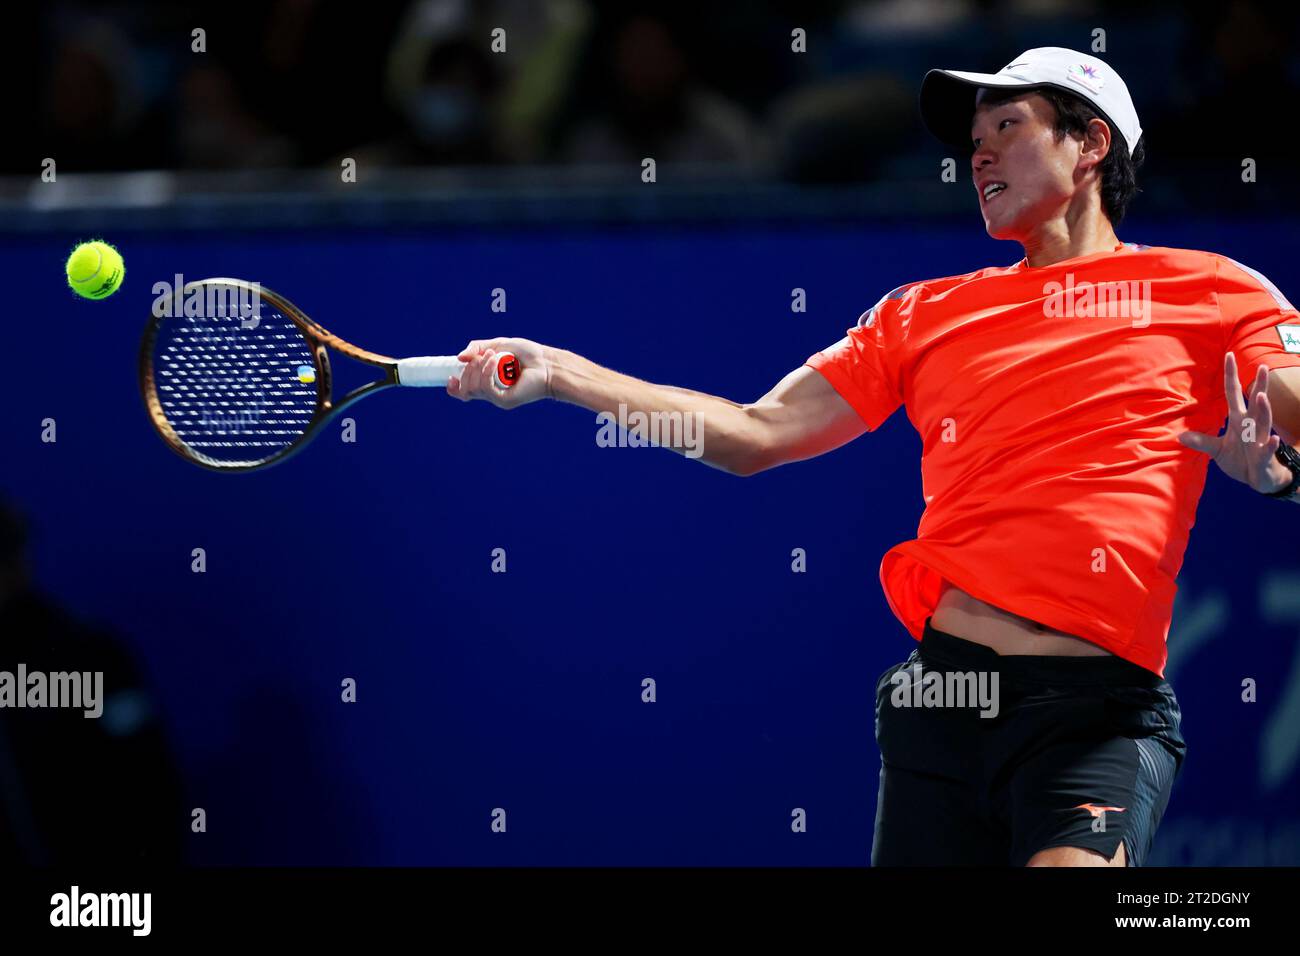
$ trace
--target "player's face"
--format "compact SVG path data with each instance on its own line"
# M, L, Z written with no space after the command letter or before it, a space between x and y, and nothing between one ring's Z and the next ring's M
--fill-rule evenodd
M1024 241L1041 223L1065 213L1077 191L1076 166L1080 153L1079 139L1067 135L1058 141L1054 129L1054 109L1047 100L1033 92L992 106L981 102L985 91L980 90L971 133L976 148L972 158L972 173L987 231L992 238Z

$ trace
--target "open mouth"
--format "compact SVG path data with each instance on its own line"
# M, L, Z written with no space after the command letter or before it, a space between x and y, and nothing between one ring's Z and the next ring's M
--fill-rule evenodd
M1005 183L999 182L991 182L984 186L981 194L983 201L987 203L1004 192L1007 187Z

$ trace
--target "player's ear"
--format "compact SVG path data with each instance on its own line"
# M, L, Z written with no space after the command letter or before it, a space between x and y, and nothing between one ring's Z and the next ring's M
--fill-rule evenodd
M1084 134L1081 159L1085 164L1085 168L1099 167L1109 153L1112 144L1112 134L1107 122L1095 117L1088 122Z

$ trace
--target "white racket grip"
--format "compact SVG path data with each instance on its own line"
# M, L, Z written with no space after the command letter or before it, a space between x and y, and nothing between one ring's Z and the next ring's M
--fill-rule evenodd
M399 359L397 363L397 372L399 383L404 386L419 387L445 386L451 378L458 377L465 364L459 361L453 356L427 356Z
M399 385L418 387L446 386L451 378L458 378L465 365L453 356L428 356L401 359L397 360L397 374ZM520 370L518 361L511 352L496 353L493 374L493 385L500 390L508 389L517 382Z

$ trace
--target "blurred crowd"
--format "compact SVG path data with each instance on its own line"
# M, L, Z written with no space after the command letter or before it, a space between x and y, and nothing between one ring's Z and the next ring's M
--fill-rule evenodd
M25 522L4 501L0 501L0 670L11 684L8 701L0 709L0 871L19 865L129 867L140 865L177 865L183 858L188 830L183 784L162 724L157 699L128 646L118 636L76 619L34 586L29 573ZM101 714L95 719L85 719L83 709L18 706L17 697L28 699L29 688L17 675L35 673L51 674L100 673L102 682Z
M49 155L65 170L226 169L321 166L347 158L398 166L592 165L637 162L717 164L747 174L813 182L866 180L942 154L923 134L915 106L920 79L931 66L995 71L1026 47L1054 44L1089 50L1103 29L1106 58L1127 77L1147 130L1149 155L1196 159L1289 156L1290 130L1275 108L1300 94L1297 4L1242 0L1157 6L1100 0L810 0L775 2L646 3L585 0L415 0L360 5L326 0L272 0L258 5L121 2L92 4L50 1L11 15L7 69L12 72L9 128L21 133L0 158L0 172L30 174ZM794 28L806 30L806 53L792 50ZM202 30L203 52L194 52L194 30Z

